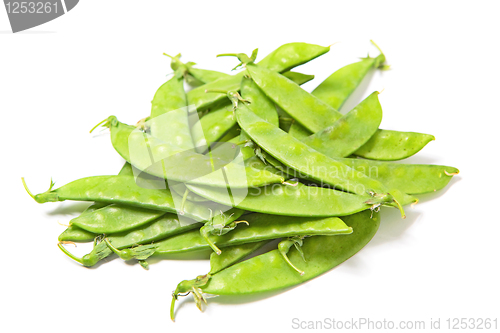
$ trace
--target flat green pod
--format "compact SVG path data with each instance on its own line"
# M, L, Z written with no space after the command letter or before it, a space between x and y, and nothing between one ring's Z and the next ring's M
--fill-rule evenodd
M380 222L379 214L372 214L368 212L362 212L354 215L343 217L344 222L353 229L353 233L345 236L316 236L305 239L302 248L306 262L303 261L299 252L292 249L288 255L291 262L300 267L306 274L300 275L287 264L278 250L274 250L236 264L210 277L207 284L200 287L204 293L220 295L240 295L278 290L302 283L324 273L337 266L351 257L364 247L373 237L378 229Z

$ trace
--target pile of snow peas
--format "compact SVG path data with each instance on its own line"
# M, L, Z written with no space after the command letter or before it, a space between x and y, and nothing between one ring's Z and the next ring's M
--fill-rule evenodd
M177 297L192 294L200 311L208 295L239 295L277 290L299 284L332 269L358 252L371 240L379 228L381 207L397 208L405 219L404 207L419 200L414 196L443 189L459 171L451 166L390 163L413 156L435 138L428 134L381 129L382 110L376 90L349 111L341 114L340 109L371 71L387 69L385 54L372 42L380 52L376 57L368 56L337 70L310 92L300 87L315 77L290 70L330 51L330 47L301 43L284 44L259 61L257 48L250 56L244 53L220 54L237 58L236 75L197 68L193 62L181 62L181 55L169 56L174 75L155 92L149 116L132 125L125 124L110 116L95 126L109 127L112 146L125 162L118 175L93 176L79 179L55 189L52 180L48 191L36 195L31 193L23 179L23 186L37 203L71 200L92 202L91 206L69 222L69 226L59 237L58 247L68 256L87 268L114 254L124 260L134 260L148 270L148 257L175 259L177 254L197 251L209 257L211 268L208 273L180 282L173 293L170 314L173 321ZM64 245L77 242L93 242L93 250L81 258L72 254ZM267 243L274 244L275 250L264 250Z

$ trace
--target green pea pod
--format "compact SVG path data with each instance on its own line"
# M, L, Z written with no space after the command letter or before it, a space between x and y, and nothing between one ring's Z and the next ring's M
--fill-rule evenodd
M281 72L285 72L295 67L305 63L329 51L330 47L324 47L316 45L303 43L289 43L281 46L259 62L258 65L267 68L272 71ZM187 94L189 105L194 104L197 110L200 111L212 108L219 103L225 103L225 94L206 94L205 90L239 91L241 80L245 73L241 72L235 75L217 80L192 90Z
M214 243L221 248L236 245L299 235L344 235L352 233L352 229L344 224L342 220L334 217L322 218L304 217L278 216L263 214L249 214L244 216L249 225L241 224L231 232L220 236L213 235L209 236ZM204 239L196 229L182 234L177 235L156 243L158 246L156 251L152 256L162 258L169 258L173 254L211 249Z
M197 124L193 125L191 131L195 145L200 153L209 143L219 141L224 134L235 128L236 122L233 109L228 105L224 105L202 117ZM274 105L250 79L244 77L241 83L242 97L251 103L250 108L260 116L274 124L278 125L278 116ZM308 81L315 76L292 72L287 72L283 74L299 85Z
M274 72L262 67L249 64L247 70L253 80L269 98L309 131L314 133L326 127L325 124L332 124L343 115L313 95L305 91L292 81L278 73Z
M151 118L154 118L162 115L170 111L176 110L187 106L187 99L184 90L182 77L180 78L174 76L160 87L155 94L152 101Z
M263 149L281 162L295 170L300 172L309 178L335 187L336 188L360 195L365 195L369 193L379 200L379 204L397 207L404 218L404 211L398 201L388 190L383 184L351 168L339 161L328 157L312 149L277 127L260 119L256 114L252 112L244 105L240 105L236 113L238 123L247 134Z
M181 213L185 216L200 221L204 221L210 218L210 208L215 211L226 210L225 206L217 206L212 205L208 207L201 204L195 204L190 202L186 202L186 209L182 212L174 205L174 198L168 188L158 189L153 186L146 188L146 186L138 186L135 181L134 177L126 176L96 176L79 179L52 191L53 183L47 192L36 195L29 193L38 203L53 202L68 200L85 201L95 201L112 204L113 203L164 212ZM155 211L151 214L158 214Z
M202 225L201 223L188 223L179 220L178 215L167 213L158 219L148 224L142 226L131 231L116 234L108 236L108 240L116 249L124 249L138 245L154 242L174 235L195 229L199 229ZM104 241L95 246L93 250L88 254L81 258L76 257L73 255L61 245L59 246L63 252L76 261L87 267L93 266L98 262L113 253Z
M385 64L386 58L383 53L373 41L370 41L380 50L380 55L373 58L368 55L367 57L358 62L343 67L332 74L313 90L311 94L315 96L336 110L340 110L341 108L349 97L361 83L362 81L371 69L386 69L389 67Z
M408 194L420 194L437 191L445 187L453 177L459 173L458 169L450 166L434 165L403 164L373 161L362 159L351 158L353 159L343 159L344 163L368 176L378 180L390 188L396 188Z
M314 75L310 75L297 72L289 71L282 73L282 75L288 78L296 83L300 85L304 84L314 79L315 76Z
M138 207L134 207L112 204L87 214L84 214L71 220L69 225L73 225L96 234L112 234L131 230L154 220L165 214L165 211L155 211Z
M173 293L170 315L173 321L175 302L182 293L193 293L197 307L201 310L201 301L207 302L204 294L227 295L240 295L279 290L302 283L328 271L351 257L364 247L373 237L378 229L380 223L378 214L372 216L367 211L353 215L344 217L346 224L353 228L354 232L350 235L341 237L317 236L306 239L301 248L302 252L291 250L289 257L290 262L300 263L304 270L304 274L298 274L283 257L279 249L274 250L241 262L212 274L200 275L196 279L182 281ZM301 260L303 255L307 261Z
M269 99L265 95L255 83L253 80L245 76L242 80L240 89L242 98L248 101L250 110L266 121L276 126L279 126L278 114L275 106L273 102Z
M367 244L375 235L380 223L378 213L371 216L370 212L363 212L354 215L343 217L344 222L353 229L353 233L343 237L318 236L305 239L302 248L306 261L303 261L299 252L292 249L288 257L290 261L300 265L305 274L301 275L296 273L285 261L277 249L234 265L210 277L208 283L201 289L206 293L224 295L238 295L278 290L302 283L330 270L351 257Z
M330 157L338 157L349 156L366 143L373 135L377 131L382 119L382 110L378 98L378 92L374 92L348 113L337 120L330 126L302 140L303 143L316 150Z
M58 240L60 242L89 242L94 240L97 235L97 234L88 231L78 227L74 225L70 225L68 228L59 235Z
M383 130L379 129L364 145L353 153L358 156L369 159L388 161L392 161L404 159L417 153L431 141L435 140L434 135L412 132L403 132L388 130Z
M250 188L243 200L239 201L233 202L227 192L217 188L189 185L188 188L195 193L219 203L250 211L279 215L292 216L313 216L318 217L347 215L371 208L365 202L371 199L369 195L363 196L321 187L307 186L297 182L294 186L290 185L280 184L269 185L261 188ZM239 197L238 193L232 193L234 197Z
M70 225L64 232L59 235L58 240L61 242L88 242L94 240L97 234L80 228L75 225ZM108 205L107 203L96 202L88 207L82 214L82 215L93 212ZM119 173L119 175L124 176L133 176L133 172L132 167L129 163L125 163Z

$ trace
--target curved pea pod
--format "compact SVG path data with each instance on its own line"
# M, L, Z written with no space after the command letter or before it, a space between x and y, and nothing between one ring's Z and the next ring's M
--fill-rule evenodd
M240 105L236 113L238 123L247 134L263 149L279 161L305 175L305 178L312 179L335 187L336 188L360 195L364 195L370 193L375 197L379 199L379 204L397 207L404 218L404 212L398 200L393 196L383 184L351 168L339 161L328 157L316 151L275 126L264 121L252 112L247 109L245 105Z
M218 141L227 132L236 125L236 122L233 109L231 105L225 105L213 111L200 118L199 123L194 124L191 129L194 144L198 152L203 152L210 143Z
M382 119L382 109L378 99L378 92L374 92L348 113L337 120L330 126L312 135L301 140L304 143L310 147L330 157L336 157L349 156L366 143L373 135L377 131Z
M209 236L213 242L222 248L229 246L256 242L299 235L346 235L352 233L352 229L346 225L343 221L338 218L332 217L322 218L306 217L276 216L264 214L249 214L244 216L249 225L241 224L231 232L220 236L213 235ZM173 254L210 249L210 247L197 230L193 230L182 234L177 235L156 243L158 246L153 256L163 258L168 258Z
M378 229L380 223L378 214L372 217L368 213L364 212L345 217L346 223L355 230L352 234L340 237L322 236L317 236L306 239L303 244L302 251L292 250L289 259L290 263L299 261L304 269L304 275L298 274L284 258L278 249L271 251L236 264L212 274L200 275L196 279L181 281L173 293L170 314L173 321L175 302L182 293L193 293L197 307L201 310L201 301L207 303L205 294L220 295L241 295L279 290L302 283L324 273L340 264L351 257L364 247L373 237ZM306 259L305 263L302 258Z
M459 173L458 169L450 166L434 165L404 164L383 162L352 158L353 159L344 159L344 163L368 176L378 180L390 188L396 188L408 194L419 194L431 192L439 190L443 188L447 185L454 175Z
M168 213L154 221L130 231L115 234L108 236L108 240L116 249L123 249L142 244L154 242L165 238L171 236L199 228L204 224L192 222L187 224L185 220L179 220L178 215ZM87 267L93 266L99 261L113 253L106 243L102 242L95 246L93 250L88 254L81 258L77 258L68 251L61 245L61 250L76 261Z
M133 127L118 122L115 117L110 117L105 126L111 126L111 140L116 151L126 160L139 170L162 179L170 181L223 187L246 188L250 186L261 186L269 184L283 182L284 178L264 170L257 170L247 166L239 154L239 149L233 145L227 144L217 149L217 153L213 152L209 155L198 154L194 149L182 149L174 144L161 141Z
M165 212L159 211L155 211L138 207L131 207L120 205L112 204L90 213L84 214L71 220L69 225L73 225L96 234L109 234L122 232L131 230L154 220L165 214Z
M97 235L97 234L88 231L78 227L74 225L70 225L68 228L59 235L58 240L60 242L89 242L94 240Z
M245 210L278 215L293 216L313 216L317 217L326 216L339 216L352 214L364 210L368 209L372 206L364 203L370 199L369 195L363 196L321 187L309 186L298 183L295 186L280 184L269 185L261 188L250 188L242 200L233 201L235 197L239 197L238 193L232 193L233 199L226 192L216 188L190 185L187 187L192 191L199 195L210 199L221 204L230 205Z
M340 110L343 105L349 97L361 83L362 81L371 69L386 69L389 67L385 64L386 58L379 47L380 55L373 57L368 56L360 61L343 67L332 74L314 89L311 94L317 97L336 110ZM378 48L378 47L372 40L371 42Z
M313 75L305 74L297 72L289 71L282 73L282 75L288 78L299 85L305 84L306 83L314 79L315 76Z
M67 200L86 201L96 201L106 203L114 203L123 205L149 209L156 211L180 213L174 202L174 198L168 188L159 189L154 186L147 188L136 184L134 177L126 176L95 176L79 179L67 184L57 189L52 190L53 183L47 192L31 196L39 203L54 202ZM228 210L223 206L217 206L212 205L208 207L201 204L195 204L190 202L186 202L186 207L184 211L184 216L200 221L204 221L210 218L210 212L209 208L215 211L224 210ZM151 214L157 214L155 211ZM146 180L142 183L146 184Z
M289 43L281 46L259 62L258 65L267 68L272 71L281 72L285 72L295 67L305 63L329 51L330 47L323 47L318 45L302 43ZM194 104L197 110L201 111L213 107L219 103L225 102L225 94L206 94L204 90L220 90L229 91L234 90L238 91L244 73L241 72L235 75L217 80L192 90L187 93L189 105Z
M239 295L278 290L302 283L328 271L350 258L365 246L373 237L378 229L380 222L378 213L371 216L370 212L362 212L354 215L343 217L344 222L353 229L353 233L343 237L318 236L305 239L302 248L306 261L302 260L301 255L295 249L291 249L288 256L291 262L300 267L306 274L300 275L287 264L278 250L274 250L234 265L210 277L207 284L201 286L202 291L209 294L228 295Z
M413 132L403 132L388 130L381 130L379 129L364 145L354 152L354 154L363 158L388 161L399 160L406 158L415 154L436 138L432 135Z
M253 80L269 98L309 131L316 132L324 128L326 124L331 124L343 116L340 113L313 95L312 95L301 88L291 80L278 73L274 72L262 67L249 64L247 70Z
M152 100L151 117L152 118L162 115L170 111L176 110L187 106L187 100L183 85L183 81L182 77L174 76L160 87L156 92Z
M249 102L249 108L256 114L261 118L270 123L276 125L274 126L279 126L278 114L276 108L274 104L260 89L253 80L245 76L242 80L240 89L242 98Z

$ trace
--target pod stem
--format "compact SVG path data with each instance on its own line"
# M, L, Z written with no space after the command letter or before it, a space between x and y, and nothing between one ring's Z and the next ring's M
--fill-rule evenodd
M79 263L83 265L83 261L82 258L77 257L70 252L60 243L58 243L58 247L69 257Z
M379 50L380 54L380 55L375 58L376 59L375 68L377 68L383 70L388 70L390 69L390 65L388 65L384 64L386 60L385 54L383 52L379 46L372 40L369 41Z
M298 247L298 246L302 245L301 241L296 240L293 238L289 239L286 239L281 241L278 245L278 249L283 258L288 264L288 265L300 274L301 276L305 274L305 272L297 268L289 259L287 255L288 252L291 246L296 245L298 251L299 250L300 251ZM301 242L298 245L297 242Z
M200 231L201 235L208 244L214 251L217 255L220 255L222 251L218 248L214 242L210 239L209 235L210 231L208 230L207 226L204 226L200 228Z
M173 322L175 322L175 312L174 314L175 307L175 303L177 299L177 295L175 291L173 294L172 292L172 298L170 310L170 317Z
M116 125L117 121L118 122L116 117L115 116L111 116L100 122L91 129L90 132L91 133L98 127L101 125L103 125L103 127L110 127Z
M107 122L108 118L104 120L95 125L90 131L89 133L91 133L98 127L104 123Z
M395 202L396 208L398 208L400 212L403 219L407 218L406 217L404 210L401 204L395 199L393 199L394 204Z
M121 251L116 248L110 243L108 238L105 238L104 241L108 247L110 249L116 254L120 256Z
M26 182L25 181L24 177L21 177L23 185L28 194L35 200L36 200L34 195L31 192L27 186Z

